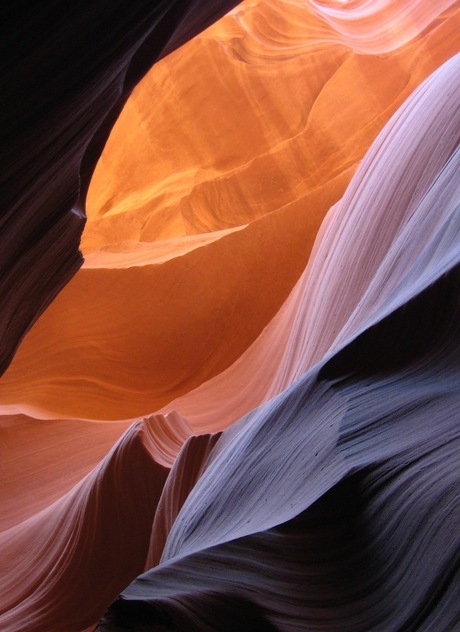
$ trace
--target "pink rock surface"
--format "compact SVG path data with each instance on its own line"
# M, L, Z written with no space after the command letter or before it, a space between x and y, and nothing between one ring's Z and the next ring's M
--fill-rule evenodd
M459 587L460 259L460 57L458 47L459 2L334 0L312 1L251 0L161 63L139 88L163 85L189 96L193 113L212 50L219 61L216 77L232 77L245 106L232 111L228 145L213 142L193 129L186 157L174 146L164 161L147 147L169 136L136 92L131 120L120 118L120 130L135 129L127 143L139 164L158 165L158 179L149 189L143 173L131 180L123 169L122 134L116 127L107 147L116 153L99 164L99 206L89 220L87 264L34 325L0 384L0 630L7 632L61 632L173 630L184 632L454 631L460 619ZM3 368L26 330L82 262L77 250L86 190L99 153L124 100L152 63L198 32L234 3L131 3L121 8L99 2L85 8L42 4L6 35L16 65L4 69L7 88L29 87L30 99L5 112L5 204L2 295ZM291 134L297 104L279 89L287 85L308 59L307 69L337 67L308 105L310 128ZM253 130L257 116L238 139L233 127L266 85L271 120L259 137ZM291 168L307 140L318 167L297 186ZM170 85L167 68L186 69L187 49L201 74ZM189 176L188 161L201 152L223 168ZM259 191L251 177L285 172L287 188L279 191L276 177ZM354 137L347 123L362 116L363 128ZM106 181L110 166L120 177L120 190ZM180 120L181 101L173 101L169 114ZM180 211L173 203L193 183ZM215 131L224 117L202 119ZM239 196L248 200L231 215L232 203ZM143 123L151 141L138 141ZM40 22L47 23L50 37L43 40ZM78 60L72 52L89 39ZM130 237L117 237L124 224Z
M97 630L122 630L127 620L138 630L159 623L181 630L450 630L458 620L458 536L459 354L459 266L460 260L458 108L460 56L456 56L425 82L388 124L369 151L328 225L312 261L321 268L314 291L303 291L296 305L299 323L306 324L301 312L307 303L317 309L316 324L329 323L318 342L298 329L297 349L304 353L292 367L290 387L225 431L214 446L203 473L182 506L166 541L160 564L137 578L112 606ZM372 221L362 214L372 205ZM334 249L324 247L334 235ZM301 361L313 364L306 372Z
M48 418L79 418L113 421L147 415L168 405L233 366L276 315L306 267L319 227L331 206L340 200L360 160L390 117L420 82L458 50L459 11L453 9L436 16L418 37L382 55L364 55L330 38L331 28L303 2L264 1L241 4L232 14L157 64L136 89L111 134L94 175L88 195L88 221L81 241L86 263L30 331L0 383L0 405L7 411ZM233 420L259 403L255 397ZM207 432L204 420L198 426Z

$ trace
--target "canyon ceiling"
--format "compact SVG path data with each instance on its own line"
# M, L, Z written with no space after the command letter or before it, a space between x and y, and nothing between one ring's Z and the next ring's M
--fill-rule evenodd
M460 265L460 3L456 0L220 0L45 2L33 7L14 4L2 24L1 184L3 211L0 223L0 461L0 629L9 632L62 632L170 630L185 632L355 632L448 631L460 622Z

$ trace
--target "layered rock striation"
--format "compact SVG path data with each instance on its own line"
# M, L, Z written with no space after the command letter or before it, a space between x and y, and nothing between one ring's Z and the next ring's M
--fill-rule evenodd
M247 0L198 36L193 37L234 3L196 2L73 5L41 4L26 16L17 5L5 41L14 64L3 67L10 110L4 108L4 198L2 360L4 369L25 337L0 382L0 586L0 629L10 632L73 632L171 629L188 632L454 630L459 620L459 450L460 74L458 2L333 0ZM88 219L81 243L85 264L77 250L86 212ZM141 77L161 58L135 89L117 120L123 105Z

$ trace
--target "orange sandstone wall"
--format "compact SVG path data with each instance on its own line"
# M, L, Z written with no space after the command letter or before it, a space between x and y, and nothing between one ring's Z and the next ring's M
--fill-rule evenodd
M94 174L88 198L88 222L81 242L86 264L30 332L0 384L0 401L11 410L45 416L116 420L147 414L159 409L228 368L252 344L281 307L306 266L317 231L329 208L340 199L363 154L384 124L419 82L456 51L459 20L458 9L413 9L410 30L407 17L394 2L369 17L359 3L328 8L324 3L266 1L243 3L222 20L154 66L136 90L117 122ZM368 42L393 11L395 30L377 53ZM404 37L397 29L409 29Z
M155 65L136 89L117 121L94 173L87 201L88 220L81 244L86 263L30 330L0 383L0 629L9 632L81 632L170 627L187 632L283 632L349 630L452 630L458 621L458 434L460 379L459 55L459 2L419 0L247 0L206 31ZM176 42L197 26L187 11Z

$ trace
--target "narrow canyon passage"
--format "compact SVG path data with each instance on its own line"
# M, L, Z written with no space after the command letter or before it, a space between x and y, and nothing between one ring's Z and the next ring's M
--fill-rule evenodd
M447 631L459 624L459 468L460 54L460 5L458 1L270 0L118 3L99 1L90 4L43 3L29 14L10 15L9 62L3 67L8 107L2 116L4 216L2 227L0 429L0 629L9 632L73 632L170 629L186 632L281 631ZM39 24L49 36L39 39Z

